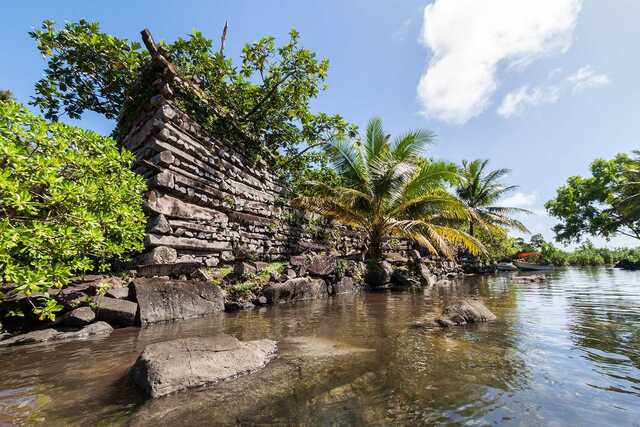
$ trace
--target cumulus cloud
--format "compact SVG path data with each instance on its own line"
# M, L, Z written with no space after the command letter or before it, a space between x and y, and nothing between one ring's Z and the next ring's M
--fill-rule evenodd
M454 123L463 123L485 110L497 86L496 72L501 63L525 65L543 56L564 51L570 47L574 28L583 0L436 0L424 8L423 27L419 40L433 52L430 63L421 77L417 91L425 115Z
M527 106L536 106L558 102L559 96L559 89L554 86L529 88L528 86L524 86L507 94L496 112L507 119L513 115L521 113Z
M523 208L527 209L535 205L537 198L536 193L530 192L532 193L520 192L516 192L509 196L504 198L500 201L499 206L512 207Z
M580 68L573 74L567 77L567 79L573 86L573 91L581 91L590 88L595 88L607 85L610 83L610 79L606 74L598 73L589 65Z

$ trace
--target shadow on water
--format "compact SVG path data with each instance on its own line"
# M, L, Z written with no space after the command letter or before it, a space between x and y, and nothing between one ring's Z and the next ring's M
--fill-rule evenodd
M276 424L314 425L415 424L534 424L581 425L634 424L640 417L640 274L609 269L569 269L554 272L547 283L515 284L507 276L469 277L459 284L429 291L373 293L339 297L325 301L278 306L144 328L116 330L110 338L7 349L0 351L0 424L155 425ZM281 356L260 373L206 390L190 391L147 402L126 381L127 371L146 344L181 337L215 335L223 331L244 340L270 338L280 341ZM418 319L433 319L447 301L466 296L482 298L499 319L494 323L444 330L435 327L411 328L410 323ZM292 337L335 343L347 348L371 350L320 357L301 353Z

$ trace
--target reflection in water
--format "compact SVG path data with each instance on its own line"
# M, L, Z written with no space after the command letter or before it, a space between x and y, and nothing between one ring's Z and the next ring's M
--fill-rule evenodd
M473 424L505 423L523 425L633 425L640 417L640 273L603 269L574 269L555 272L550 282L541 284L511 284L507 276L467 278L461 285L430 292L374 293L341 297L320 302L286 305L140 329L118 330L109 338L1 350L0 355L0 424L82 424L185 425L225 423L326 424L398 424L411 425L432 423ZM374 351L333 358L301 359L283 344L281 357L259 374L207 390L182 393L147 403L125 380L128 368L147 344L179 337L212 335L222 332L230 333L242 340L315 336ZM416 319L433 318L447 301L467 295L482 298L500 319L492 324L446 330L408 327Z

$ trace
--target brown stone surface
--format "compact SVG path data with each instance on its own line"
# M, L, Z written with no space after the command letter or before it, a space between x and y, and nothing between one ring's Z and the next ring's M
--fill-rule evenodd
M204 281L187 281L146 278L139 278L132 281L132 289L139 306L139 320L142 325L159 322L194 318L224 311L224 297L221 289L217 286Z

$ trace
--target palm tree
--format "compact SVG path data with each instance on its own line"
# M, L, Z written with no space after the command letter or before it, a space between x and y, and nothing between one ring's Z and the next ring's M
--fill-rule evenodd
M482 244L457 226L462 221L468 221L470 213L458 199L444 189L444 183L453 181L457 176L457 168L449 163L429 161L419 155L433 139L433 133L424 130L410 131L390 142L390 136L384 133L381 120L376 118L369 121L362 141L337 139L330 142L328 150L333 166L341 179L342 185L333 186L320 182L311 182L312 196L300 196L296 201L299 206L334 219L340 223L353 227L366 237L366 250L364 255L371 260L380 261L383 256L383 242L388 238L395 237L411 239L432 253L453 257L453 246L462 245L475 254L485 253Z
M463 160L460 172L460 179L456 191L458 196L472 213L468 222L470 236L476 236L476 228L479 227L493 234L505 235L505 228L512 228L524 232L529 232L527 228L519 221L510 216L515 213L532 213L525 209L514 207L504 207L495 205L504 195L517 189L516 185L506 186L501 183L501 179L511 171L507 169L487 170L489 160L482 160L478 159L470 162Z

